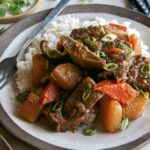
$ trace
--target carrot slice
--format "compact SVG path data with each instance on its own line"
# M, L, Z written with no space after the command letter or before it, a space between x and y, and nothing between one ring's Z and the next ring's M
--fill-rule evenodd
M112 23L109 24L109 25L123 31L127 31L127 27L120 25Z
M105 53L108 54L121 54L122 52L123 51L119 48L113 48L106 50Z
M130 85L125 82L121 81L123 82L114 82L110 80L107 80L100 82L95 85L94 89L95 91L99 91L104 93L114 99L118 101L120 104L125 105L129 103L136 98L139 94L136 90L133 89Z
M48 84L41 93L40 98L39 100L41 104L47 104L47 103L55 101L59 96L59 91L57 85L51 82L51 83Z
M141 43L139 38L134 34L133 33L130 37L129 35L129 42L130 42L132 47L135 52L136 57L137 56L141 55L142 51L141 50Z

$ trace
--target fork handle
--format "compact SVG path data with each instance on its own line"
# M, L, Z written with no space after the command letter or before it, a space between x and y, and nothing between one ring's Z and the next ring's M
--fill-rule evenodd
M30 44L36 36L38 34L42 32L43 30L50 22L52 20L61 12L70 0L61 0L55 8L53 8L47 16L37 27L26 40L24 45L21 47L20 48L17 54L16 53L17 60L21 57L24 51Z

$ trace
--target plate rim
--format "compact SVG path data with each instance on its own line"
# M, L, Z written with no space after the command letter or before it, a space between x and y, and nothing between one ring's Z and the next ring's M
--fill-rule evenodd
M116 6L109 5L96 4L92 4L88 5L77 5L67 6L60 15L76 13L84 13L95 12L110 13L110 9L112 14L119 16L128 18L138 22L146 26L150 27L150 18L147 17L140 13L134 12L126 8L124 8ZM58 147L43 141L34 137L26 132L22 129L16 124L13 121L7 114L4 110L0 103L0 121L4 127L5 128L12 134L19 139L34 147L46 150L50 149L49 148L49 146L54 147ZM18 34L26 29L42 20L48 13L51 9L47 9L49 10L42 11L28 17L20 21L8 29L5 33L0 36L0 42L5 39L12 33L10 39L11 39L15 38ZM110 150L114 150L118 149L119 150L123 150L127 148L130 149L141 144L148 139L150 139L147 137L150 137L150 132L148 132L148 133L137 139L129 143L124 144L116 147L110 148L108 149ZM1 44L0 49L3 51L0 51L0 57L6 48L11 42L13 40L8 40L8 38L7 39L7 43ZM16 33L12 32L15 28L17 29L17 27L20 27L16 31L15 29ZM64 144L63 148L67 148ZM112 9L114 10L112 13ZM28 21L31 20L33 21Z

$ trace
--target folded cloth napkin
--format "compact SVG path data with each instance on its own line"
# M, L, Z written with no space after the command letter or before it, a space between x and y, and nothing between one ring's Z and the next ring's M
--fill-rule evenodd
M148 16L150 16L150 0L129 0L129 2L131 5L131 9L138 12L142 13Z

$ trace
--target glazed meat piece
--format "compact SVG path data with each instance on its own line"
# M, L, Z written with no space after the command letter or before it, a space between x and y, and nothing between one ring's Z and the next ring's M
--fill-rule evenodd
M129 68L132 63L133 59L126 59L126 57L128 54L128 50L123 48L129 47L130 49L129 39L126 31L126 27L120 26L113 24L108 24L110 25L102 26L90 26L86 28L83 28L75 29L72 31L70 36L76 40L81 41L84 45L88 46L89 49L93 51L99 51L100 53L102 52L108 57L105 57L107 63L113 63L117 64L118 68L112 71L111 71L114 76L116 80L120 81L121 80L126 80L127 78L127 73L129 70ZM118 36L117 37L115 40L114 40L110 42L106 42L102 41L102 39L106 34L110 34L108 33L112 33ZM92 43L94 40L95 44L95 46L93 43L93 46L87 45L86 42L84 42L85 39L89 44L91 40ZM89 41L86 40L87 38ZM117 48L118 51L116 51ZM100 57L103 58L103 57L104 56Z
M49 108L45 109L43 112L45 115L49 120L51 125L53 125L55 130L58 132L71 131L75 130L81 123L83 119L83 117L85 113L86 112L84 107L83 104L79 103L75 106L77 106L79 110L77 115L72 118L68 119L65 119L63 115L62 116L62 111L61 109L55 112L51 112L53 111Z
M94 92L92 89L95 84L95 83L92 78L88 77L86 77L79 85L71 95L66 101L66 102L64 106L64 110L67 116L71 118L71 117L75 116L75 115L77 112L76 106L75 106L77 101L84 103L82 102L84 102L83 97L84 93L89 89L90 86L91 90L91 94L90 95L86 101L85 105L86 109L91 109L102 96L102 94L97 92Z
M132 85L134 85L141 89L145 91L149 91L150 94L150 73L148 73L148 70L150 70L150 59L140 56L138 57L134 60L132 65L131 66L127 76L128 77L127 82Z
M71 58L74 62L75 63L81 67L84 68L102 68L106 63L107 62L103 59L99 57L94 54L85 46L71 38L66 36L62 36L60 41L62 45L65 49Z
M56 131L60 132L61 131L72 131L78 127L82 122L86 124L91 124L95 118L97 111L96 107L94 107L97 102L102 98L103 94L96 92L92 90L95 83L92 78L88 77L86 77L82 82L71 95L65 102L63 109L63 111L57 112L52 112L51 108L43 112L49 119L51 123L55 125ZM66 113L65 114L63 117L62 112ZM90 90L88 89L89 87L90 85Z
M94 106L94 107L90 109L88 113L86 113L82 122L82 123L87 125L91 125L95 119L98 112L97 106Z
M110 61L112 64L112 62L118 65L118 67L114 70L112 70L113 75L117 81L123 81L121 80L126 81L128 77L127 76L128 71L129 73L129 69L134 59L135 58L131 58L127 60L126 59L122 60L116 59L116 61L112 61L112 60L111 58L108 62ZM116 56L112 56L112 58L114 57ZM117 59L117 56L116 57Z
M101 81L101 80L106 79L113 79L114 77L112 72L106 71L104 71L102 72L97 75L97 79Z
M66 52L64 51L60 51L56 49L52 49L50 46L49 48L48 41L43 40L42 42L41 40L40 47L43 55L47 57L49 59L59 59L65 56L66 54Z
M71 34L70 35L72 38L83 43L85 45L91 50L93 51L100 50L101 48L101 41L100 43L101 38L105 32L104 29L104 27L102 26L90 26L86 28L84 27L85 28L80 28L72 30Z
M62 113L61 110L54 112L51 111L50 107L49 107L43 110L44 115L48 118L48 119L51 125L53 125L56 130L57 130L57 126L62 123L66 121L65 120L63 116L62 117Z
M132 63L134 59L134 53L129 44L124 41L116 39L112 42L108 43L103 43L103 52L107 55L106 60L107 64L112 63L117 65L116 69L112 70L110 70L117 81L119 81L123 80L123 81L127 80L127 74Z
M77 129L80 124L83 123L88 124L90 125L94 120L96 116L97 112L98 111L94 108L93 108L98 101L103 97L103 94L96 92L92 91L91 93L85 102L84 103L82 99L79 95L79 93L77 94L75 103L73 107L72 106L72 111L70 110L71 111L66 120L66 121L59 125L59 130L61 131L65 131ZM88 79L87 77L81 84L86 84L85 80L87 81ZM72 97L73 100L74 96L73 93L71 96L68 100L71 100L71 98ZM66 105L65 104L64 111L66 107ZM83 94L85 93L80 92ZM68 104L67 105L68 107Z

